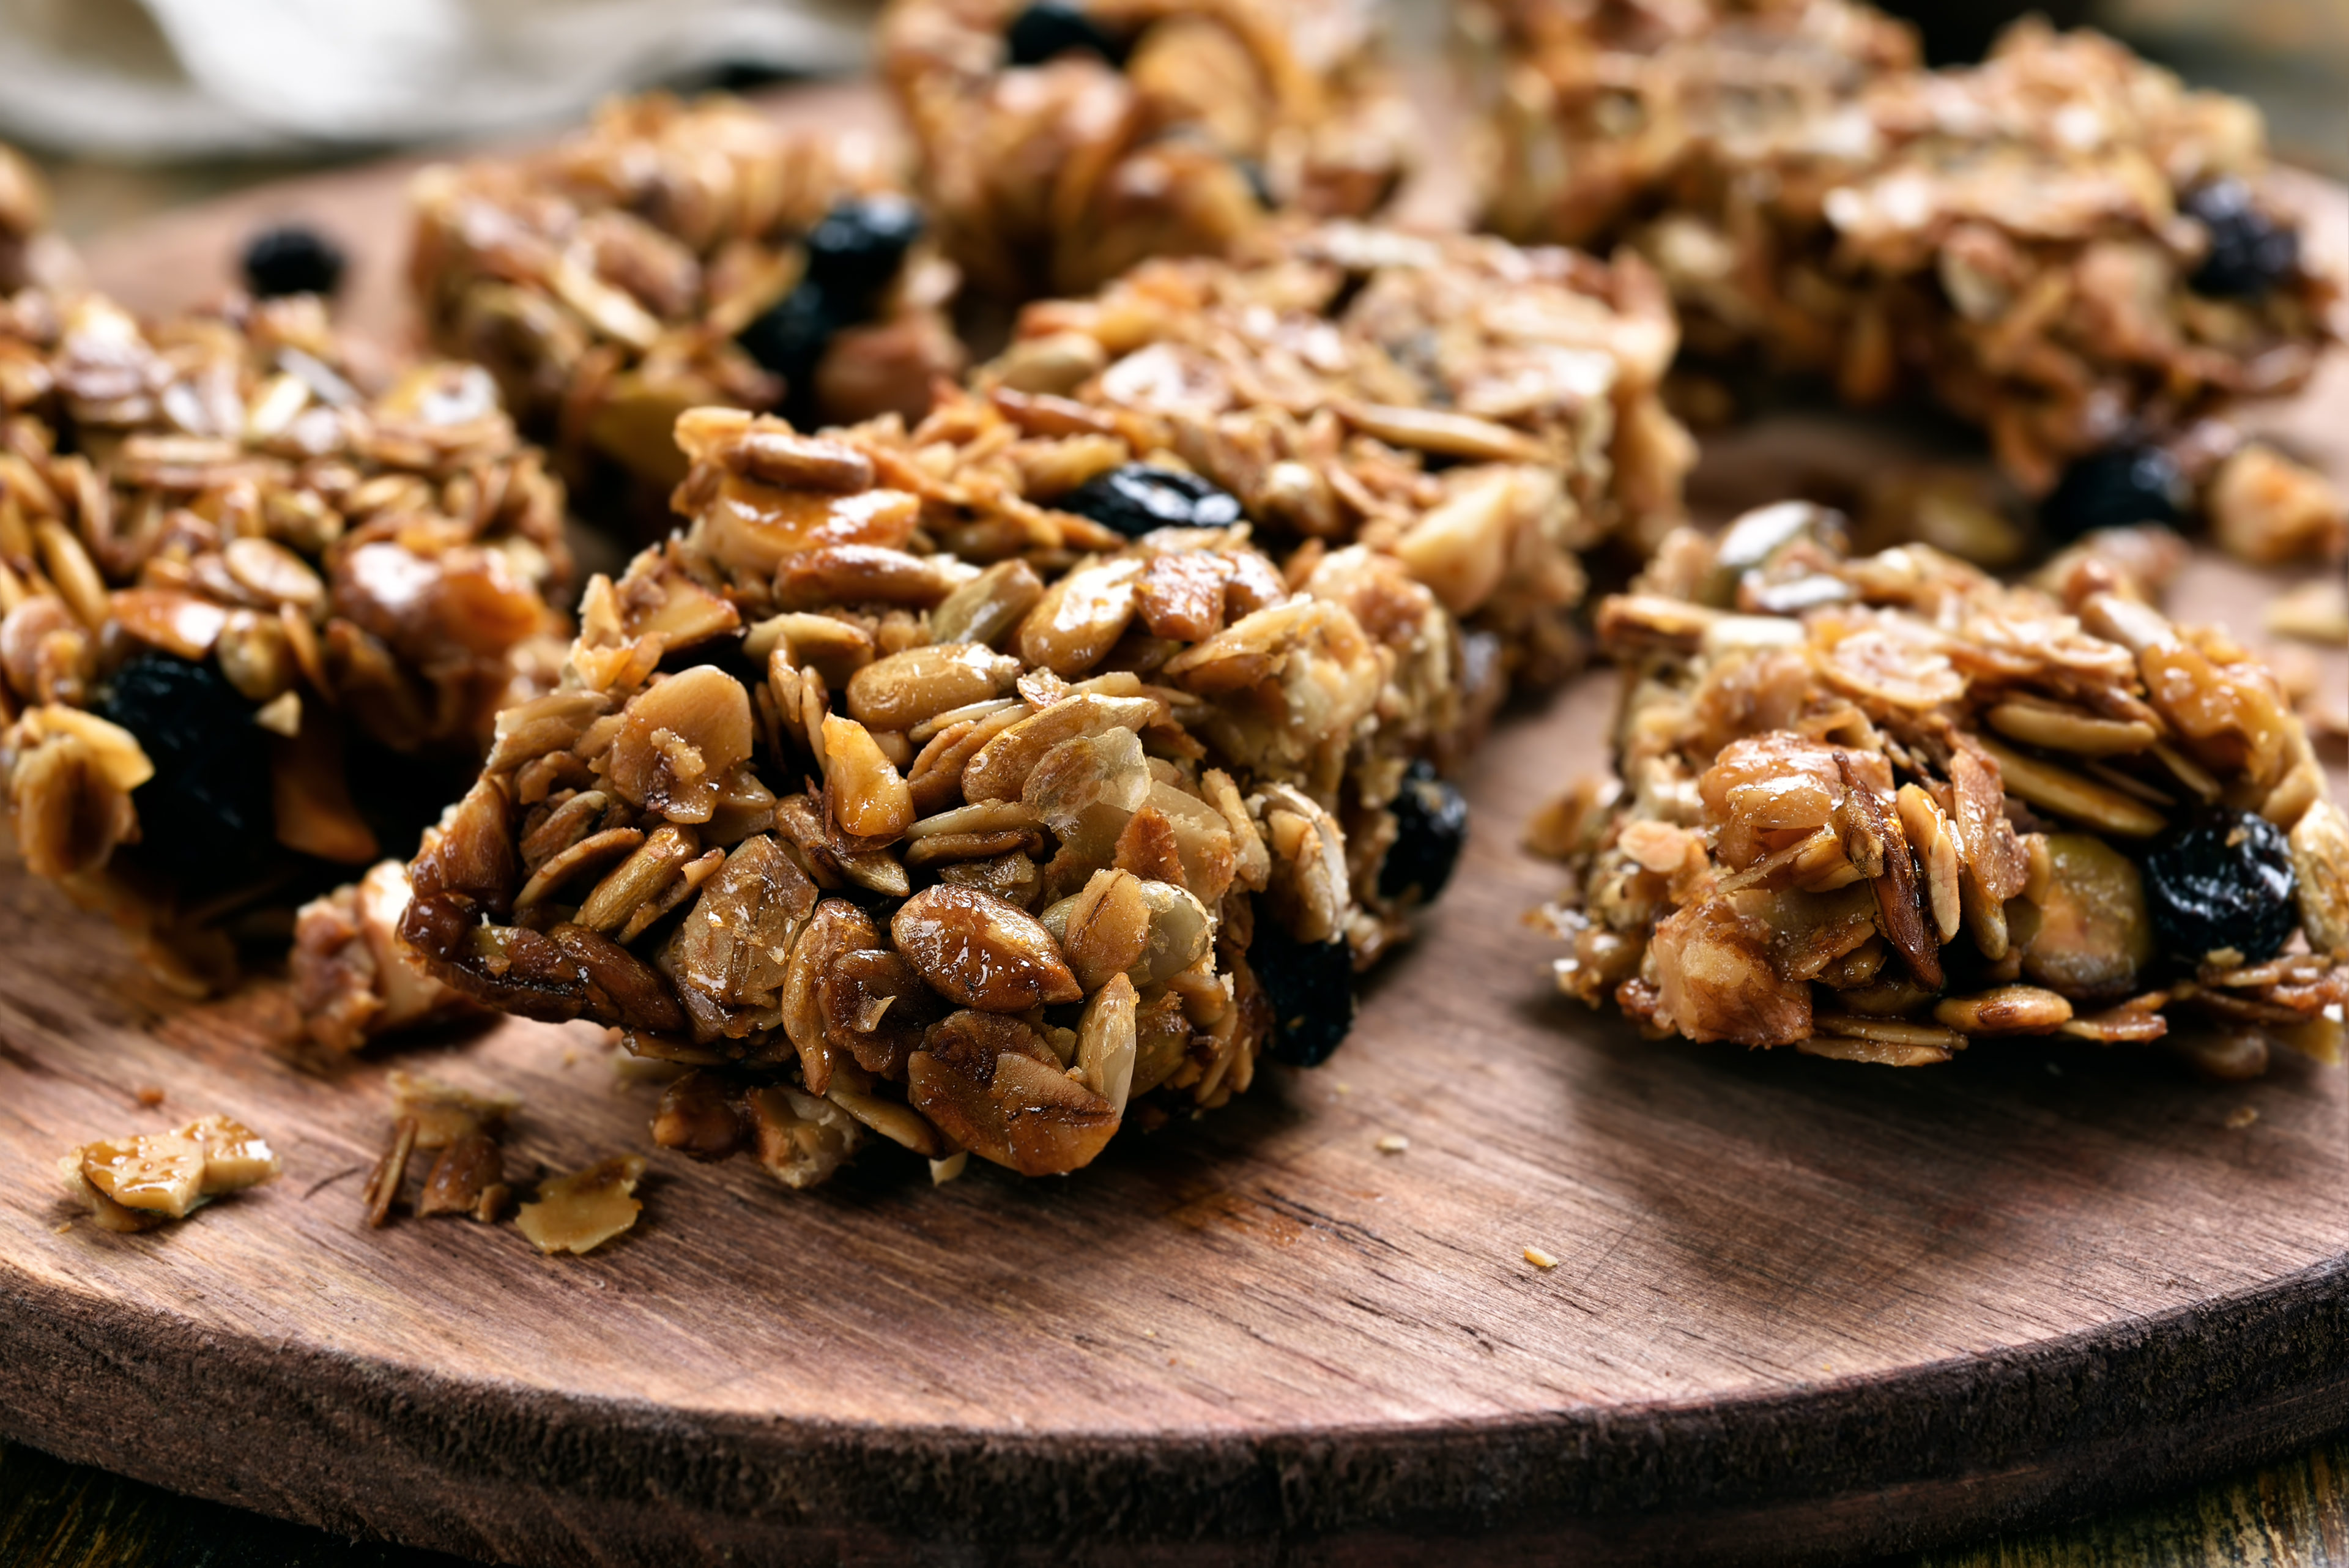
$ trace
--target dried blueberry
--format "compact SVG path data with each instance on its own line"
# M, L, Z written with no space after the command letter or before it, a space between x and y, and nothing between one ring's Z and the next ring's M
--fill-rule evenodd
M1071 50L1089 50L1113 66L1123 66L1124 49L1081 5L1066 0L1038 0L1021 9L1005 32L1010 64L1016 67L1040 65Z
M805 422L812 412L815 370L833 335L854 318L842 316L826 290L812 279L805 279L774 306L751 321L736 337L740 346L764 369L784 379L786 389L785 412L797 422Z
M1236 496L1194 473L1140 463L1127 463L1087 482L1058 501L1058 509L1087 517L1133 539L1163 527L1226 527L1240 521L1243 508Z
M921 236L924 223L917 205L903 196L883 193L850 199L836 205L806 234L807 278L821 288L836 318L843 321L870 317L874 301L898 274L908 250Z
M2191 493L2173 458L2163 449L2149 445L2116 447L2078 459L2067 468L2058 483L2041 504L2039 516L2043 532L2053 541L2068 542L2096 529L2150 523L2176 525L2184 519L2191 504Z
M248 291L257 297L267 298L307 293L331 295L337 289L346 267L346 257L338 246L316 231L301 225L287 225L264 231L251 239L243 254L242 265Z
M2209 235L2209 249L2189 285L2195 292L2210 296L2257 299L2298 271L2301 246L2297 232L2281 224L2256 203L2249 188L2239 179L2222 178L2198 188L2182 201L2183 211L2202 223Z
M2163 951L2178 961L2196 965L2209 952L2233 948L2249 963L2265 962L2278 952L2298 924L2294 873L2287 837L2273 823L2251 812L2215 810L2201 815L2156 846L2144 861L2144 884L2154 929Z
M1266 913L1258 918L1247 953L1248 963L1266 993L1275 1018L1268 1051L1273 1059L1294 1066L1309 1067L1327 1060L1350 1032L1356 1013L1350 947L1342 935L1319 944L1303 944Z
M1397 820L1398 836L1386 853L1377 885L1381 897L1396 901L1414 895L1421 904L1433 903L1451 877L1466 840L1470 815L1459 790L1438 776L1430 763L1422 759L1412 763L1400 792L1389 808Z
M267 733L253 722L254 707L231 686L215 667L155 653L122 666L102 694L98 712L134 735L157 771L132 796L142 831L137 856L189 889L217 889L248 880L274 843Z

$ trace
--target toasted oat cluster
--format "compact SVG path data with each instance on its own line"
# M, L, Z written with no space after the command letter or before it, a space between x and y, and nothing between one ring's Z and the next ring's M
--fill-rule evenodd
M1106 471L1133 477L1126 447L1072 406L1012 394L950 397L912 432L893 420L806 438L779 421L712 409L686 416L677 434L695 464L677 500L690 525L588 591L561 689L506 711L482 779L427 840L399 931L446 984L507 1012L610 1024L631 1052L697 1066L664 1099L656 1140L710 1158L748 1145L789 1186L824 1179L872 1131L942 1162L963 1150L1033 1175L1087 1164L1123 1122L1218 1105L1248 1086L1260 1054L1319 1061L1351 1024L1351 972L1391 941L1402 910L1439 889L1459 840L1458 804L1417 764L1461 720L1457 633L1435 598L1387 557L1356 545L1278 566L1252 545L1237 500L1178 469L1147 471L1192 508L1187 524L1123 515L1117 527L1054 505Z
M228 1116L217 1115L198 1119L169 1133L129 1136L93 1142L58 1158L57 1170L69 1191L90 1205L92 1223L108 1231L130 1233L147 1231L184 1217L213 1199L272 1181L282 1172L282 1162L263 1137Z
M515 434L487 374L466 366L420 365L373 397L352 386L315 296L248 303L149 331L103 298L26 289L0 306L0 652L8 722L0 748L16 839L28 868L118 918L158 975L191 991L217 982L234 968L214 919L264 893L402 849L488 743L498 708L552 684L564 624L547 602L567 576L561 489Z
M2257 1070L2271 1038L2337 1060L2349 961L2349 827L2274 677L2218 628L2175 626L2088 560L2054 595L2009 587L1920 545L1848 558L1831 513L1794 503L1746 515L1713 544L1689 533L1671 539L1633 590L1600 607L1601 639L1629 666L1616 736L1619 785L1579 785L1537 823L1536 841L1569 861L1575 887L1552 914L1573 952L1557 965L1560 988L1595 1006L1610 996L1649 1032L1900 1065L1943 1062L1976 1036L2058 1033L2110 1042L2174 1038L2191 1057L2222 1074Z
M880 65L916 136L923 197L937 217L945 247L981 291L1009 299L1092 290L1149 256L1220 254L1255 229L1269 209L1324 217L1365 217L1385 202L1407 167L1414 119L1380 58L1374 7L1360 0L895 0L881 20Z
M523 428L555 452L575 488L635 488L635 508L658 522L685 463L669 437L680 412L702 405L787 410L799 422L851 421L895 411L916 420L928 406L935 379L959 371L963 354L941 312L956 289L956 275L922 239L923 217L897 189L870 137L782 129L743 102L716 96L688 104L656 95L607 104L589 129L542 153L428 169L413 186L417 227L411 276L437 347L491 369Z
M1505 60L1495 95L1486 221L1516 238L1636 245L1668 279L1692 350L1710 355L1758 352L1771 366L1831 376L1845 398L1870 403L1913 385L1988 431L2004 467L2032 493L2047 491L2069 462L2122 441L2165 437L2230 397L2292 389L2311 374L2338 284L2304 265L2295 220L2264 194L2263 126L2250 103L2196 90L2099 35L2018 24L1979 67L1923 71L1903 26L1849 0L1602 4L1593 0L1490 0Z
M1525 680L1552 680L1574 666L1578 642L1567 619L1586 583L1575 551L1618 534L1643 551L1682 519L1682 479L1694 458L1693 441L1661 405L1657 389L1678 342L1670 305L1652 273L1635 257L1610 265L1566 250L1340 223L1277 226L1257 235L1235 260L1152 261L1089 299L1038 302L1023 311L1015 340L981 381L1097 410L1135 451L1164 450L1239 497L1268 543L1318 551L1360 544L1396 559Z

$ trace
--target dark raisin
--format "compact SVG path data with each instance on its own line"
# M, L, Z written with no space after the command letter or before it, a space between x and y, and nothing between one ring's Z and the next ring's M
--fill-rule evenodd
M1020 10L1005 32L1010 64L1019 67L1040 65L1071 50L1091 51L1112 66L1123 67L1125 50L1080 5L1065 0L1038 0Z
M302 225L287 225L264 231L249 240L241 260L247 290L256 297L268 298L308 293L331 296L337 288L346 268L346 257L338 246L316 231Z
M2039 506L2040 527L2052 542L2069 542L2097 529L2150 523L2176 525L2186 517L2192 495L2173 458L2162 448L2147 445L2113 448L2077 459Z
M2209 250L2189 285L2196 292L2209 296L2256 299L2263 296L2299 270L2300 241L2296 231L2282 225L2258 205L2245 182L2230 177L2210 182L2189 193L2181 204L2186 213L2202 223L2209 235Z
M98 712L134 735L156 769L154 777L132 794L142 833L136 857L190 890L215 890L249 881L272 851L274 834L267 733L253 722L254 708L213 667L155 653L125 664L101 695Z
M838 203L806 234L807 278L821 287L837 322L870 317L879 296L896 276L909 249L921 236L924 223L918 207L905 196L883 193L855 198Z
M1381 896L1392 901L1414 897L1421 905L1433 903L1453 875L1466 839L1470 819L1466 804L1457 788L1437 775L1431 763L1423 759L1412 763L1400 792L1388 807L1397 820L1397 837L1386 853L1377 882Z
M1133 539L1162 527L1225 527L1239 522L1243 514L1239 501L1229 493L1194 473L1132 462L1093 478L1059 500L1058 509L1085 516Z
M1323 1063L1345 1039L1353 1023L1356 1006L1350 947L1342 936L1319 944L1303 944L1266 913L1257 919L1247 954L1248 963L1265 992L1275 1019L1268 1052L1275 1061L1308 1068Z
M803 279L792 292L745 327L736 338L740 347L764 369L782 379L786 387L785 413L796 422L808 423L813 413L814 372L834 334L854 318L843 317L826 290L812 279Z
M2183 964L2199 964L2209 952L2232 948L2251 964L2274 957L2298 925L2294 872L2284 832L2265 818L2250 812L2211 810L2158 843L2143 862L2145 889L2155 932L2164 952Z

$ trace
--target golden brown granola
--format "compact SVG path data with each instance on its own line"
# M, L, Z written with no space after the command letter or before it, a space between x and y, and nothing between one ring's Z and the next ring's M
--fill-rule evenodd
M916 135L921 187L947 249L979 290L1008 299L1091 290L1149 256L1220 254L1257 228L1268 208L1321 217L1366 217L1387 201L1408 165L1414 119L1380 56L1373 7L1358 0L1087 0L1087 4L1023 5L1022 0L894 0L880 22L880 66Z
M564 624L547 601L568 576L561 489L515 434L487 374L466 366L422 364L372 397L355 388L315 296L243 303L149 330L99 296L26 289L0 305L0 755L17 844L29 868L118 919L160 976L192 991L218 982L234 966L214 919L256 890L299 879L319 865L366 866L412 804L388 798L393 778L420 773L411 793L431 794L436 757L460 767L485 749L497 708L550 685Z
M1599 608L1601 640L1629 665L1616 738L1619 786L1582 788L1542 815L1538 840L1573 867L1574 887L1551 915L1573 952L1557 964L1559 988L1596 1006L1610 995L1649 1032L1905 1065L1945 1061L1975 1036L2059 1033L2108 1042L2158 1039L2179 1014L2198 1023L2186 1046L2208 1056L2211 1031L2261 1030L2314 1052L2339 1033L2349 972L2349 821L2331 800L2303 728L2274 677L2218 628L2185 627L2080 573L2063 599L2009 587L1921 545L1847 557L1833 514L1790 503L1746 515L1714 543L1687 533L1668 541L1642 579Z
M590 128L542 153L427 169L412 187L418 227L410 273L436 345L491 368L523 427L556 452L574 486L635 490L629 506L657 527L667 515L663 497L686 470L669 432L682 411L701 405L790 409L802 421L854 421L894 411L916 420L928 406L934 381L959 371L963 354L942 314L957 280L927 244L905 244L919 224L868 136L781 128L742 101L715 95L688 104L657 94L605 104ZM848 234L849 262L816 282L806 240L833 213L878 215L894 232Z
M2230 397L2289 390L2305 381L2324 342L2339 282L2313 271L2294 242L2295 217L2263 193L2263 127L2250 103L2196 90L2101 36L2020 23L1978 67L1922 71L1904 25L1848 0L1702 0L1691 5L1589 0L1486 0L1485 16L1503 45L1486 186L1487 222L1513 238L1635 244L1666 277L1696 353L1759 355L1774 367L1830 376L1847 400L1873 403L1913 385L1987 430L2003 466L2031 493L2046 491L2067 462L2125 439L2165 438Z
M787 1186L821 1181L873 1133L940 1161L962 1148L1031 1175L1084 1166L1124 1121L1216 1106L1250 1085L1260 1053L1318 1060L1351 1023L1350 972L1387 946L1415 894L1382 886L1408 767L1461 722L1457 633L1434 597L1386 557L1356 545L1276 566L1237 526L1159 528L1134 538L1051 504L1133 451L1081 405L1001 390L988 400L954 394L915 431L889 421L807 438L778 420L698 410L677 432L696 463L677 500L690 526L585 594L581 630L559 691L506 711L482 779L427 840L401 931L444 982L506 1012L611 1024L630 1051L704 1069L670 1085L655 1127L657 1142L712 1159L747 1147Z
M1619 534L1642 552L1682 519L1682 483L1695 446L1657 395L1678 340L1670 306L1651 270L1634 256L1610 265L1569 251L1345 223L1278 225L1255 236L1236 259L1148 262L1090 299L1039 302L1023 311L1013 345L981 374L982 385L1073 400L1108 419L1134 451L1164 450L1239 496L1270 544L1317 550L1361 544L1398 560L1524 679L1547 682L1574 667L1579 646L1567 617L1585 587L1576 550Z

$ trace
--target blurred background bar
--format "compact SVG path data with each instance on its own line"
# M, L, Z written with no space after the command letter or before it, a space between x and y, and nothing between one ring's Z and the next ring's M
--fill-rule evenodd
M442 149L574 119L605 92L663 82L686 88L840 73L858 66L877 0L328 0L288 6L264 0L0 0L0 135L28 143L55 182L59 228L78 239L170 207L284 176L404 149ZM2290 162L2349 178L2349 0L1892 0L1889 7L1918 22L1936 61L1976 58L2000 27L2028 10L2109 30L2196 83L2249 96L2267 112L2276 152ZM264 85L315 77L355 51L369 61L327 90L272 93ZM1391 0L1408 36L1440 32L1444 0Z

